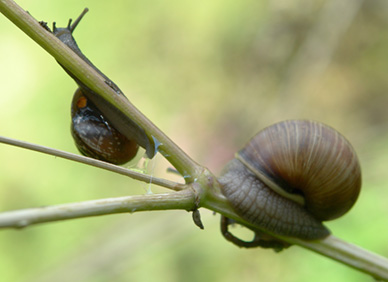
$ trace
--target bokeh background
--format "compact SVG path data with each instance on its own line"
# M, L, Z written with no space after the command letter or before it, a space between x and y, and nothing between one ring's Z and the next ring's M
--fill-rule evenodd
M384 256L388 256L388 78L388 2L384 0L322 0L202 1L77 1L19 0L19 4L37 19L65 27L69 17L76 18L86 5L90 10L74 34L83 52L126 93L131 101L197 161L218 174L224 165L243 144L261 128L283 119L306 118L322 121L338 129L351 141L359 155L363 170L363 189L357 204L345 217L326 224L336 236ZM38 225L22 230L4 230L0 232L0 273L3 281L372 281L370 277L323 257L298 247L293 247L279 254L264 249L242 250L225 241L219 233L219 216L203 209L202 214L205 230L201 231L192 223L190 214L184 211L153 212L105 216ZM76 85L48 54L1 15L0 24L0 134L76 153L69 131L69 106ZM122 176L53 157L0 144L0 210L3 211L133 194L144 194L149 187ZM159 156L151 165L148 173L176 180L175 176L165 172L168 164ZM165 191L152 186L152 192ZM136 166L136 161L127 166Z

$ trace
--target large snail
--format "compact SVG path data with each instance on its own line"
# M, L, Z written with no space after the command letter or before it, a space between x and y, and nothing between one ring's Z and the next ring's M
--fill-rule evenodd
M222 186L222 193L226 196L236 213L245 220L265 230L278 235L295 237L308 240L320 239L329 235L330 231L323 225L322 221L334 219L341 216L351 208L359 195L361 184L361 170L355 151L347 140L339 133L332 128L317 122L305 120L291 120L278 123L264 129L251 139L248 143L225 168L219 180ZM287 245L269 236L257 234L252 242L245 242L235 237L228 232L229 219L223 217L222 224L222 230L226 238L239 246L248 247L260 246L273 248L279 250Z
M71 72L62 66L65 70L75 81L79 87L76 91L72 100L71 113L72 118L71 131L77 147L82 154L98 159L117 164L122 164L127 162L135 156L138 150L138 145L146 149L147 157L152 158L155 153L155 147L152 139L148 137L143 129L133 121L127 117L111 104L95 93L74 76ZM124 95L117 85L114 83L97 68L93 65L81 51L72 35L74 30L88 10L87 7L72 25L70 19L67 27L63 28L58 28L53 23L53 34L77 54L83 60L99 73L108 85L119 95Z

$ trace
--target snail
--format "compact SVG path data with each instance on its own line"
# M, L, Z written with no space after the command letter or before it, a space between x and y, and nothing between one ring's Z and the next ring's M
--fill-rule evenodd
M251 139L244 148L239 151L234 159L228 163L219 179L222 193L228 200L234 211L243 219L259 228L273 234L309 240L324 239L330 232L321 222L337 218L347 212L355 203L360 192L361 184L361 171L359 162L355 152L350 143L339 132L328 126L318 122L306 120L290 120L275 124L264 129ZM233 222L223 216L221 224L221 230L226 239L241 247L254 247L258 246L280 250L289 245L270 236L256 232L254 240L247 242L234 237L228 230L228 226Z
M79 87L76 91L73 97L71 109L72 122L71 125L71 132L79 151L84 155L116 164L123 164L134 158L138 150L139 145L146 149L147 157L152 158L155 154L155 149L154 142L146 135L145 130L126 116L110 103L98 95L85 85L67 69L61 65L64 69L75 81ZM91 62L80 50L72 34L78 24L88 10L87 7L76 20L73 24L71 18L66 28L57 28L55 22L53 24L53 34L79 56L83 60L93 68L118 95L124 95L117 85L114 83L95 66Z

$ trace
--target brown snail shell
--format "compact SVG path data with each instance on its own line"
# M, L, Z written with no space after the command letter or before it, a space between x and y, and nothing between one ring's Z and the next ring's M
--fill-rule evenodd
M78 88L73 97L71 109L71 115L72 119L71 126L71 132L78 150L84 155L97 159L119 165L123 164L133 159L137 154L139 146L134 140L129 139L118 131L104 116L94 104L88 99L80 88Z
M250 222L271 232L281 235L311 239L323 238L330 232L322 225L321 221L337 218L345 213L353 206L359 194L361 185L361 169L355 151L347 140L339 133L332 128L321 123L305 120L290 120L275 124L266 128L253 137L244 148L237 153L236 157L226 168L220 180L223 194L228 198L232 206L241 217Z

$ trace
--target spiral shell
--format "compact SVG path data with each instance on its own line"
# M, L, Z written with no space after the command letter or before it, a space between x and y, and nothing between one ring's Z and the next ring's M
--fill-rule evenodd
M361 185L361 169L355 151L347 140L339 133L330 127L317 122L305 120L291 120L278 123L266 128L253 137L243 149L238 152L235 159L224 172L220 180L223 187L222 191L229 200L234 209L244 218L253 223L279 234L311 239L323 237L328 234L327 229L319 222L336 218L347 212L354 204L359 194ZM246 171L242 172L241 163Z
M134 140L130 140L113 127L111 124L88 98L83 94L81 89L79 87L73 97L71 112L72 119L71 128L71 132L78 150L84 155L115 164L123 164L134 158L136 156L139 146Z

